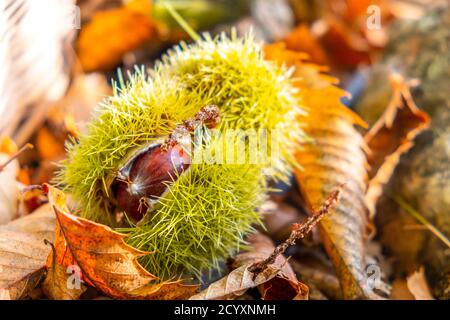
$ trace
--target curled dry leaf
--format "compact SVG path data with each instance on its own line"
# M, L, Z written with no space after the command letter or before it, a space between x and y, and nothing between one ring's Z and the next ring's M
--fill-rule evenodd
M281 266L280 270L276 276L270 280L258 286L263 300L304 300L308 299L308 287L298 280L291 266L283 255L278 255L274 263L276 266ZM270 238L259 233L252 234L246 239L252 249L251 251L240 253L233 260L231 266L233 269L238 268L243 265L253 264L267 258L273 252L275 248Z
M390 35L390 40L381 62L377 67L388 72L382 72L376 79L371 76L366 91L384 91L379 84L388 83L386 75L391 70L397 70L407 78L420 78L420 84L411 90L414 100L422 110L426 111L431 116L431 124L429 129L417 136L414 142L414 146L401 160L393 178L385 189L386 197L382 197L378 205L377 222L380 228L379 236L389 256L395 257L394 271L399 275L409 274L423 264L435 298L450 299L450 257L447 246L431 233L413 227L417 222L409 216L406 209L394 201L390 201L392 196L401 198L443 234L450 236L450 215L448 214L450 206L450 96L449 91L450 77L448 41L450 34L450 5L430 9L437 1L427 1L425 16L417 20L397 21ZM386 105L375 100L371 105L359 104L358 109L363 115L369 110L378 110L382 112Z
M50 247L44 244L44 240L52 241L54 237L55 219L54 215L49 204L45 204L29 215L11 222L6 225L0 227L0 299L18 299L27 295L40 281L45 271L47 257L50 251Z
M254 279L254 273L248 270L252 264L246 264L232 271L226 276L211 284L204 290L190 298L190 300L207 300L230 299L237 297L245 293L249 289L257 287L273 279L279 272L282 266L280 265L270 265Z
M296 156L303 169L295 170L295 175L309 208L313 212L323 203L330 191L335 185L344 184L340 201L328 216L324 217L320 224L321 235L325 247L334 265L341 284L344 298L352 299L369 297L373 294L366 285L364 242L368 223L368 212L364 197L366 189L367 175L366 169L367 165L366 157L363 151L364 143L363 138L354 127L354 125L366 126L364 122L355 114L344 106L339 100L347 93L333 85L337 80L321 73L324 69L314 65L303 62L303 55L293 51L285 50L283 42L266 46L266 54L268 58L296 67L294 75L298 79L297 83L300 97L308 108L308 114L298 120L305 124L304 132L313 139L312 143L302 145Z
M324 20L325 28L324 26L325 31L321 39L321 42L328 52L332 52L332 58L335 65L340 66L344 65L348 67L354 67L359 64L370 63L370 51L374 49L369 44L366 38L357 31L351 29L353 28L337 17L334 17L330 15Z
M183 284L179 281L171 282L159 282L157 277L151 274L142 267L137 260L138 257L149 254L131 247L124 242L125 235L114 231L108 227L73 215L67 212L65 193L45 183L44 189L48 194L50 203L56 216L57 224L55 239L56 263L64 267L78 266L81 272L81 277L83 281L110 296L119 299L186 299L197 291L197 286ZM54 278L55 282L61 278Z
M52 250L47 259L47 274L42 286L43 291L48 298L55 300L77 300L87 290L86 286L82 283L78 269L69 268L60 263L56 259L62 255L57 256L55 247L47 241L46 244L51 246Z
M370 181L366 195L366 202L368 206L372 217L375 213L376 202L383 192L383 187L390 179L402 155L412 148L413 144L413 140L417 135L428 127L429 121L428 115L424 112L419 110L412 99L410 92L410 86L411 82L407 82L400 74L392 74L390 79L393 90L393 95L385 111L378 121L371 128L364 138L369 148L368 159L370 167L369 174Z
M36 187L36 185L33 185L22 188L21 193L19 199L19 215L28 215L42 205L48 202L47 196L43 192L41 189Z

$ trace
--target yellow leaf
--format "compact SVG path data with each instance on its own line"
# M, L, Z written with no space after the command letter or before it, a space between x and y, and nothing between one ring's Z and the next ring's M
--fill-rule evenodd
M357 125L366 126L365 122L339 102L346 92L334 86L336 79L322 73L325 68L304 62L302 54L285 49L283 42L266 46L266 57L295 67L294 76L302 102L308 109L308 113L299 119L304 125L304 131L314 141L300 146L296 157L303 168L295 170L295 175L308 205L313 212L321 206L334 186L343 184L340 201L320 223L321 236L328 254L333 263L339 278L344 298L354 299L372 297L371 290L367 288L367 275L365 271L364 242L368 223L367 208L364 198L367 180L367 161L363 151L364 143L363 136L353 127Z

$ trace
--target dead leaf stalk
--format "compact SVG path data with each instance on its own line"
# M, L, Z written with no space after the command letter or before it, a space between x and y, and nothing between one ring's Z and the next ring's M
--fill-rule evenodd
M0 165L0 172L4 170L5 167L15 159L18 157L25 151L33 148L33 145L29 143L27 143L27 144L20 148L18 151L11 155L11 157L4 163Z
M303 223L293 223L292 231L288 239L287 239L276 247L272 253L264 260L255 263L249 267L249 271L254 274L254 279L270 265L274 263L277 257L282 254L286 251L288 247L295 245L296 241L305 237L320 220L327 214L328 214L333 205L337 202L342 189L342 185L339 185L336 189L331 192L328 197L319 210L316 212Z

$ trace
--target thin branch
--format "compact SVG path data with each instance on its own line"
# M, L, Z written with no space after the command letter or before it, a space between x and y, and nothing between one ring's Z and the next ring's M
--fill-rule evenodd
M220 117L219 108L214 105L207 105L199 110L194 117L189 119L185 121L181 124L176 126L174 130L162 144L161 147L162 150L166 150L170 147L178 143L185 137L191 134L195 129L201 125L204 125L211 129L215 127L220 121Z
M11 162L19 156L25 151L33 148L33 145L29 143L28 143L22 147L16 152L12 155L11 156L6 162L1 165L0 166L0 172Z
M289 246L295 245L296 241L305 237L320 220L327 214L328 214L331 208L338 200L342 189L342 185L339 185L336 189L331 192L326 200L318 212L316 212L303 223L294 223L289 238L275 248L273 252L263 261L257 262L250 266L248 270L254 274L254 278L268 267L268 265L273 264L278 256L282 254L286 251Z
M169 2L163 2L163 4L169 12L170 14L187 34L195 41L198 41L202 39L187 22L173 7Z

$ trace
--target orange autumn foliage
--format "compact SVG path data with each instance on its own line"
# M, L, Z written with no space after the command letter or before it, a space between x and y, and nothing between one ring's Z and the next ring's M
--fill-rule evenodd
M286 49L284 43L277 43L265 47L266 58L295 67L294 76L299 93L299 98L309 112L298 119L304 124L304 132L312 139L312 143L306 143L299 147L296 157L303 169L295 169L295 175L307 204L311 210L317 209L324 200L332 187L337 184L344 184L341 200L331 214L320 222L321 235L325 248L333 263L340 281L344 298L379 298L368 286L365 257L364 245L370 231L370 219L374 214L376 202L381 194L383 186L389 180L401 155L412 147L414 137L428 126L428 116L416 107L409 92L409 83L398 77L393 77L394 94L385 114L364 137L356 130L355 126L367 127L361 118L341 103L341 98L348 94L343 90L335 86L338 80L323 73L327 68L304 62L305 54Z
M150 40L155 36L157 31L156 26L150 19L150 9L146 12L140 8L138 9L129 6L106 11L102 11L95 14L91 21L82 28L76 45L77 53L84 71L89 72L97 70L109 70L118 64L126 53L139 47L146 41Z
M399 74L392 74L390 78L393 94L385 111L378 121L373 125L369 132L365 135L364 139L370 150L368 157L370 167L369 176L370 180L366 197L371 216L375 216L375 208L377 200L381 195L383 190L383 186L388 182L400 160L400 157L413 147L415 137L428 127L430 120L429 116L415 105L410 92L410 88L413 82L407 81Z
M368 221L367 217L368 211L364 196L367 184L367 161L363 150L364 142L362 135L354 128L355 125L366 126L365 122L340 102L340 98L348 94L335 86L338 80L322 73L326 69L303 61L305 55L285 49L284 43L277 43L265 47L266 57L295 67L294 77L299 91L299 97L309 112L299 120L304 124L304 131L313 141L299 147L296 157L302 167L294 172L309 207L312 212L318 209L334 186L343 184L341 200L320 223L321 237L338 274L343 292L344 298L366 298L372 294L366 285L364 242Z
M169 282L160 282L158 278L147 271L139 264L137 258L147 254L128 245L124 241L125 235L114 231L108 227L70 214L66 205L66 198L64 193L48 184L44 184L44 190L48 193L49 201L55 213L57 222L55 233L55 256L51 253L47 263L49 270L53 263L63 267L78 266L81 271L82 278L85 283L116 299L186 299L196 292L197 286L183 284L179 281Z
M308 26L304 24L302 24L293 29L289 34L284 40L287 49L299 52L303 52L308 54L311 61L320 64L324 64L324 65L329 63L328 58L326 53L322 47L319 41L311 32Z

